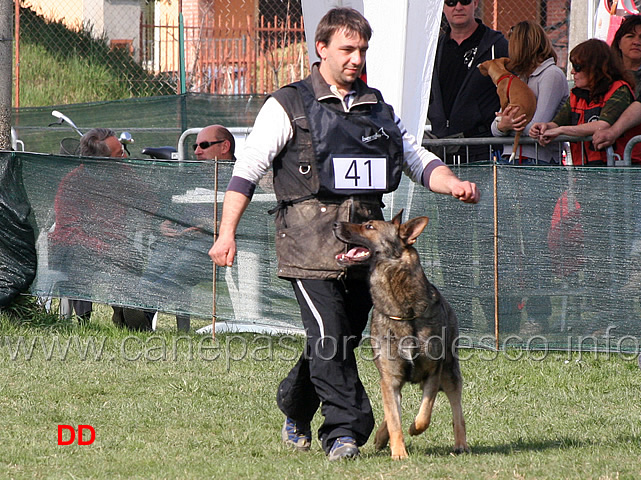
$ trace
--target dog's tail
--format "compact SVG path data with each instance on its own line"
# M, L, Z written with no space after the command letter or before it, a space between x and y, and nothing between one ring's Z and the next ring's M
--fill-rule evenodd
M516 132L512 150L513 150L509 158L509 162L511 163L514 161L519 144L521 134L520 130L519 132Z

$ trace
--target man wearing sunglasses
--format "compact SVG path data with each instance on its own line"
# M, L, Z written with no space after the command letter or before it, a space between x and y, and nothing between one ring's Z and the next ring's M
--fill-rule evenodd
M211 243L211 204L172 204L164 214L168 219L160 223L160 237L152 246L150 260L143 279L146 288L153 298L165 296L169 292L180 290L180 295L175 295L173 307L179 310L188 310L191 302L191 288L211 275L211 262L206 253ZM198 161L216 160L234 161L235 141L232 133L222 125L209 125L200 130L192 147ZM179 312L176 316L178 330L187 332L190 328L190 314ZM203 186L210 187L213 164L209 162L202 165L203 173ZM152 326L156 310L147 310L145 314L149 325Z
M500 106L496 88L490 78L482 75L476 66L486 60L508 56L508 43L503 34L487 27L480 20L475 18L474 13L479 4L479 0L445 0L443 11L448 23L448 27L439 39L435 61L428 114L432 134L438 138L453 137L492 137L491 125ZM468 155L463 147L454 152L450 148L444 160L449 164L491 160L488 145L470 146Z
M193 147L197 160L211 160L216 158L220 160L232 160L235 148L235 141L233 135L224 127L220 125L210 125L203 128L198 134Z
M500 108L500 101L491 78L482 75L476 66L486 60L508 56L508 42L502 34L489 28L473 16L480 0L446 0L442 10L449 24L438 40L432 83L428 117L432 129L431 133L438 138L455 137L492 137L491 126ZM472 291L476 288L474 275L469 266L475 262L474 248L466 243L457 248L448 249L453 256L448 263L448 268L443 271L444 283L449 291L461 291L461 286ZM439 242L452 243L451 231L459 231L458 238L477 238L479 251L492 251L491 238L470 231L463 234L459 220L444 212L439 212L438 233ZM435 152L448 164L490 161L489 145L449 148L444 156L441 148ZM469 328L473 319L473 295L463 295L456 306L461 328ZM494 304L486 298L479 297L482 311L487 318L492 318ZM481 255L482 269L491 272L488 255ZM481 276L483 281L490 277ZM479 285L484 288L492 286Z

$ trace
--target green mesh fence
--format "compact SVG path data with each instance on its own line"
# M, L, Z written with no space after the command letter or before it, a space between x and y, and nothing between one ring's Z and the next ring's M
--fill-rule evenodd
M506 348L593 350L638 352L641 309L641 211L636 193L641 189L640 168L606 168L524 167L472 165L455 168L459 177L477 182L483 192L480 205L469 205L430 192L404 179L398 191L385 197L387 219L403 207L405 219L426 214L431 222L416 244L428 277L451 302L459 318L463 345ZM215 166L210 162L169 162L140 159L141 146L174 145L183 129L218 122L231 126L249 126L262 101L251 97L227 98L192 96L72 106L63 109L83 131L95 125L134 132L133 158L122 161L14 152L31 206L38 251L38 271L30 292L42 296L64 296L165 311L192 313L195 328L211 323L213 274L207 252L213 240L214 198L221 199L233 166L227 162L218 164L219 196L214 195ZM269 187L259 189L242 220L238 234L239 255L234 268L217 270L216 305L219 324L296 328L302 327L289 283L276 277L273 218L266 212L276 204ZM53 118L47 108L16 112L18 132L28 151L57 152L61 137L76 134L69 128L46 126ZM187 234L172 242L161 234L163 222ZM69 236L56 231L59 226L72 230ZM495 338L497 316L499 337Z
M32 294L64 296L210 317L212 309L212 265L206 255L213 238L214 164L199 162L178 163L84 159L23 153L16 156L23 162L24 182L37 226L39 267ZM638 344L640 275L638 230L641 226L638 203L632 194L641 186L640 169L582 169L497 167L498 199L498 292L499 346L566 349L597 348L636 351ZM387 216L404 207L407 217L428 214L432 223L417 243L428 277L440 288L459 314L463 344L494 346L494 216L492 167L461 167L458 174L483 186L483 201L472 207L403 183L398 192L386 198ZM217 270L217 313L221 320L275 327L299 327L297 308L286 282L276 278L273 223L266 211L275 204L272 193L260 189L242 220L238 234L239 254L235 268ZM180 239L164 239L159 230L163 221L180 230L194 230ZM230 163L218 165L220 185L225 185L231 173Z
M212 263L206 254L213 242L213 210L216 167L214 162L165 162L132 160L88 159L23 153L18 155L23 164L24 182L37 227L38 270L31 292L38 295L85 299L115 305L126 305L167 312L188 312L197 316L212 318ZM295 325L286 284L273 277L270 218L264 211L274 203L273 195L259 190L247 216L247 230L239 234L239 253L237 267L218 270L217 314L222 319L270 325L284 322ZM225 186L230 178L232 165L221 162L218 166L219 183ZM169 228L180 236L167 236L162 233Z
M94 127L109 127L117 132L128 131L133 135L135 142L129 149L133 157L141 157L141 148L168 145L176 146L180 136L184 130L216 123L231 127L248 127L252 125L256 115L265 100L264 96L249 95L229 96L201 94L185 94L101 102L42 107L23 108L14 110L12 123L24 145L26 151L60 154L60 142L65 138L79 138L78 134L68 125L48 125L58 120L52 116L52 110L57 110L71 118L81 131L85 132Z

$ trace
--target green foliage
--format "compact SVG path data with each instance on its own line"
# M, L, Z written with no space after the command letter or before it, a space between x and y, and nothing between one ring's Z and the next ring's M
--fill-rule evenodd
M106 37L96 37L92 32L91 27L86 25L77 30L71 30L61 22L48 20L28 8L21 8L20 29L20 106L35 106L52 105L170 94L175 93L175 87L170 79L160 75L149 74L126 52L121 49L110 50Z
M99 64L90 65L87 60L80 57L64 59L52 54L41 45L33 44L26 44L21 47L21 74L20 107L26 107L91 102L109 99L120 99L129 98L130 94L125 84L116 78L111 71L104 66Z
M453 440L450 405L440 393L429 430L419 437L406 437L410 459L402 462L391 461L388 450L375 452L371 437L358 460L329 464L316 439L309 453L296 453L281 446L280 434L283 418L275 403L276 388L303 349L303 339L245 334L218 334L214 343L209 336L176 334L174 317L162 316L158 333L132 333L111 326L110 307L99 306L89 326L66 322L59 327L37 325L0 314L0 429L4 435L0 447L0 476L4 478L222 478L415 479L424 478L475 479L631 479L640 477L641 434L640 375L635 359L613 354L506 352L495 355L488 351L465 350L461 366L465 381L463 404L472 454L457 456L449 455ZM362 347L357 356L364 385L369 392L378 425L383 417L377 370L369 358L372 351ZM91 446L57 446L57 424L94 426L97 440ZM405 432L421 401L418 387L408 384L403 391ZM316 432L323 419L318 413L311 425ZM194 319L197 328L208 321Z

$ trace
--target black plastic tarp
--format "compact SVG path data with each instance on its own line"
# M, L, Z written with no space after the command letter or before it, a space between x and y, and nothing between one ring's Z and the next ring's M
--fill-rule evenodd
M0 240L0 308L9 305L16 296L28 289L35 277L37 261L34 230L28 219L31 210L23 184L22 177L22 162L10 152L1 152L0 157L0 226L2 233Z

